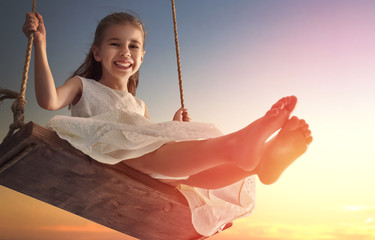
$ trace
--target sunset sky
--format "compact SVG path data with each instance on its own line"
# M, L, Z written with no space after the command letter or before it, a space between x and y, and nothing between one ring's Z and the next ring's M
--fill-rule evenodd
M277 183L266 187L257 181L257 207L251 216L235 221L232 228L211 238L215 240L375 240L375 136L375 1L371 0L235 0L176 0L178 26L186 105L194 121L215 123L225 134L240 129L259 117L278 99L287 95L296 95L299 101L294 114L308 122L315 138L306 154L299 158L281 177ZM106 15L115 11L131 11L140 16L147 28L146 55L141 70L140 82L137 95L147 103L153 122L170 121L179 106L179 97L170 0L117 0L63 0L38 0L37 9L43 16L47 30L47 48L50 65L57 85L61 85L83 60L90 46L97 22ZM0 186L0 240L66 240L126 240L132 238L26 196ZM0 27L2 31L0 41L1 87L19 90L27 41L21 30L25 13L31 10L32 0L12 1L0 0ZM41 109L36 103L34 92L32 62L26 97L28 102L25 122L33 121L43 126L55 114L69 114L68 109L52 112ZM12 121L11 102L5 102L0 109L0 139L5 136Z

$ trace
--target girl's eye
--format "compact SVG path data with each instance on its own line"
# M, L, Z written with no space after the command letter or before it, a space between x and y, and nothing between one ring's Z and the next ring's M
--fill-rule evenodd
M137 45L130 45L130 48L136 48L136 49L140 47Z
M120 45L121 44L115 43L110 43L111 46L119 47Z

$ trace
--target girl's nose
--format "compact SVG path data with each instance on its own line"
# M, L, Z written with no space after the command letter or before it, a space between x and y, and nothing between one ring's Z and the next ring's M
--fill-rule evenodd
M131 56L129 49L125 48L124 50L123 48L120 54L122 56L126 57L127 58Z

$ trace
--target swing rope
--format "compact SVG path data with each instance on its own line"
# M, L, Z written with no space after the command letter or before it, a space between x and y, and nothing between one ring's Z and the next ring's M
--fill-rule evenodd
M183 86L182 79L181 66L179 49L179 45L177 27L176 13L175 6L175 1L173 0L171 0L172 4L173 21L174 25L175 44L177 61L178 72L179 84L180 95L181 107L184 108L184 99Z
M9 131L6 137L7 138L13 134L15 130L20 129L24 124L24 115L26 103L25 96L27 81L31 58L32 48L34 37L33 32L29 32L27 47L26 51L25 60L23 71L21 87L20 92L16 92L11 90L5 89L0 89L0 103L7 99L15 99L14 103L13 103L11 108L13 113L13 123L9 127ZM36 12L36 0L33 0L32 8L32 12Z

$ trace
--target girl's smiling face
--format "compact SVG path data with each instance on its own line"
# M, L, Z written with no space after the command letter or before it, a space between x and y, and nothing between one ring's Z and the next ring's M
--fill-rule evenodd
M105 31L103 40L99 46L93 46L92 50L96 61L101 62L103 73L102 78L107 80L115 78L116 79L124 79L128 80L128 78L139 70L145 53L143 46L144 46L144 34L137 26L130 24L115 24L108 27Z

